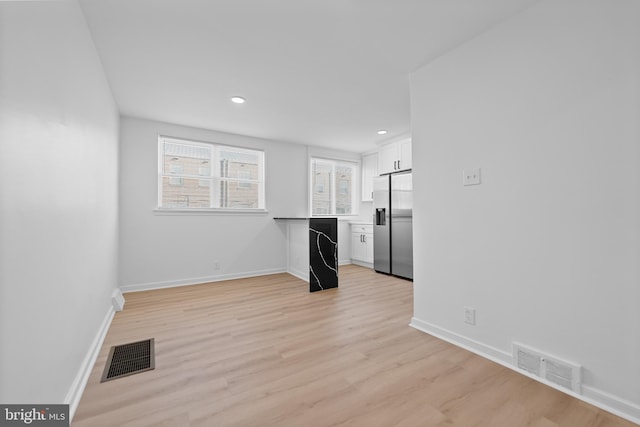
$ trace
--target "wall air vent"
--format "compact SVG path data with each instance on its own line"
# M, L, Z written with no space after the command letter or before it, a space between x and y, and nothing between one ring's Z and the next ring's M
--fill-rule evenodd
M513 362L515 366L545 380L581 394L581 365L566 361L514 342L513 345Z
M540 376L541 373L542 359L538 354L533 354L520 348L517 348L515 356L516 366L535 375Z

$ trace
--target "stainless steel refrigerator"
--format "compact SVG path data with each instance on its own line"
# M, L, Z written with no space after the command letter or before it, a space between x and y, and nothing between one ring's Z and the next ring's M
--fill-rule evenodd
M412 175L409 171L381 176L374 178L374 217L373 221L374 227L374 269L379 272L390 274L413 280L412 212L413 201L412 194Z

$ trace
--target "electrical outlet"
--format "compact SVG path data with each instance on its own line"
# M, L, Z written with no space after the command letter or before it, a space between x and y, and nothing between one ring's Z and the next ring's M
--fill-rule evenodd
M471 325L475 325L475 309L470 307L464 307L464 322Z
M475 168L473 169L463 170L463 186L477 185L481 184L481 168Z
M220 263L217 259L213 264L214 264L214 270L216 271L220 270Z

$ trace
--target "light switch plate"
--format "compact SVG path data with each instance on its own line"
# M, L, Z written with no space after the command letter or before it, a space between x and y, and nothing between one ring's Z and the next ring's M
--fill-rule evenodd
M477 185L481 184L481 168L476 168L463 171L463 185L466 186L473 185Z

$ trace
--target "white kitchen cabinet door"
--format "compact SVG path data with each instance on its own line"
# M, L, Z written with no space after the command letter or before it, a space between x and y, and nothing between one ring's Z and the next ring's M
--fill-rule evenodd
M380 147L378 153L378 174L382 174L395 172L398 159L398 148L397 144L388 144Z
M373 181L374 177L378 176L378 153L374 153L362 157L362 190L361 201L373 201Z
M363 241L363 234L359 233L352 233L351 244L351 259L356 260L364 261L366 257L366 245Z
M365 250L365 257L364 261L369 263L373 263L374 258L373 239L373 234L364 234Z
M407 170L412 168L412 142L409 138L409 140L405 140L398 143L399 159L398 170Z
M351 224L351 259L357 261L368 264L373 264L373 226L369 224L364 225L362 224Z

